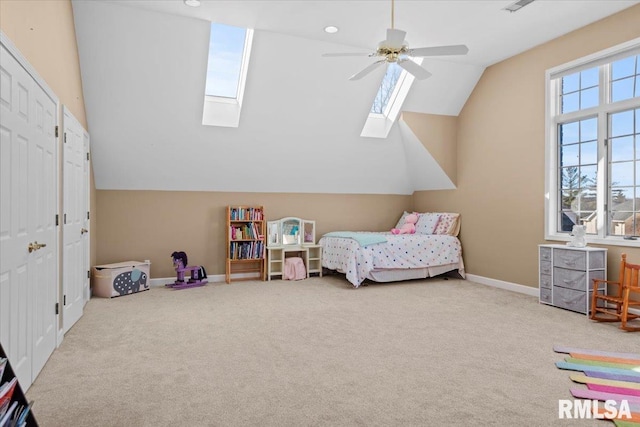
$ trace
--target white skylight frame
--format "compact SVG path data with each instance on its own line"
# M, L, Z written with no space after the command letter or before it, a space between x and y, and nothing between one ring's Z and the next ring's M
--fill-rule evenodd
M360 136L363 137L386 138L399 115L403 104L415 79L414 76L403 69L400 76L397 81L391 96L384 110L383 114L369 113L366 121ZM407 58L419 65L423 63L423 58Z
M254 31L254 29L246 28L244 46L240 68L239 78L236 96L235 98L220 96L215 96L204 94L204 100L202 124L208 126L233 127L238 127L245 90Z

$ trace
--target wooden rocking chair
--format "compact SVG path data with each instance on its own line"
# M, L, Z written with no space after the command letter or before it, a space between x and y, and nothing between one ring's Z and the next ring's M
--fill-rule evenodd
M640 331L640 326L629 326L627 322L640 316L629 312L629 307L640 307L640 287L639 283L640 273L640 265L631 264L626 262L626 254L622 254L620 266L619 280L617 281L594 279L590 318L595 321L608 322L621 322L620 328L627 331ZM606 295L606 286L610 284L611 293ZM604 288L599 286L604 284ZM636 299L632 299L635 295Z

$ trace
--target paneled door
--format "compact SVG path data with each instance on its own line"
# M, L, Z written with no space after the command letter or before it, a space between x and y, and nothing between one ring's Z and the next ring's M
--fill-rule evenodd
M63 167L63 300L64 307L63 316L63 329L65 333L73 326L82 315L87 292L88 276L88 225L89 221L88 198L88 136L78 120L63 106L63 127L64 131L63 154L64 158Z
M38 83L35 73L10 42L4 36L0 45L0 340L5 348L22 387L28 389L56 347L57 325L56 307L58 284L56 212L57 214L57 183L58 171L55 129L57 113L57 100L53 94Z

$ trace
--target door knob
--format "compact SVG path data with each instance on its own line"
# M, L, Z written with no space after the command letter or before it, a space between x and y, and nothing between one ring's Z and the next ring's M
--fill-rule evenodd
M82 228L81 231L81 235L82 235L88 232L88 230L84 228Z
M32 242L34 243L29 243L28 248L29 253L41 249L41 248L46 247L46 244L41 244L36 241Z

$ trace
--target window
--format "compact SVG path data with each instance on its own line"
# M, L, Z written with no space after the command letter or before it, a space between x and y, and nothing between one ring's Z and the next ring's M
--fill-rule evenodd
M212 23L210 33L208 61L205 95L232 98L237 99L239 82L240 81L243 57L245 47L246 29L244 28Z
M568 239L574 225L585 225L591 241L612 244L640 245L640 239L634 244L624 236L640 236L640 38L625 44L557 68L547 71L547 165L546 238L551 239Z
M397 83L403 70L397 63L393 62L394 63L389 63L387 69L372 105L371 112L373 114L384 114L391 99L392 99L392 95L397 94Z
M361 136L365 137L386 138L392 126L396 119L414 81L415 77L397 65L397 63L392 62L388 64L387 69L373 102L371 109L362 131ZM407 58L421 65L424 58Z
M203 114L203 125L231 127L238 127L243 98L253 34L253 30L220 24L212 23L210 32Z

